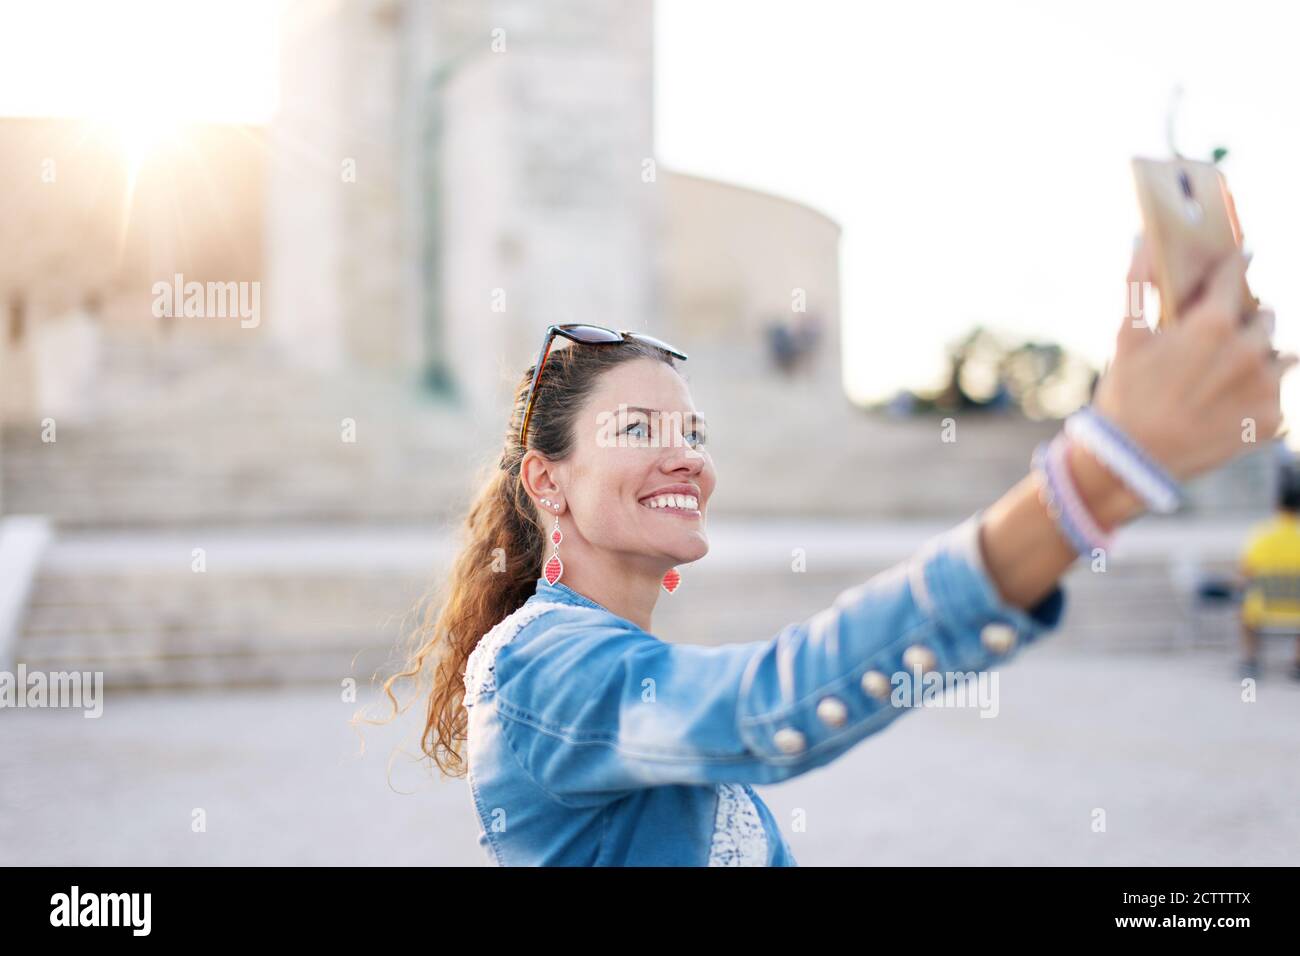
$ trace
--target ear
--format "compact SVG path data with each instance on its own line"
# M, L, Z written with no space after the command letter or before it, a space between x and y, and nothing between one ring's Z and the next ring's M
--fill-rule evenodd
M554 502L562 502L563 494L560 473L563 467L547 459L539 452L531 448L522 459L520 469L520 478L525 490L534 501L539 502L543 498L547 498ZM549 511L554 509L543 509Z

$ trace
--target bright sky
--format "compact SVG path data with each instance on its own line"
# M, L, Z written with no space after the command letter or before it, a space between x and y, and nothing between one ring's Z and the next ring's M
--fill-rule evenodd
M1138 220L1128 162L1132 155L1166 156L1165 121L1174 88L1183 87L1177 140L1184 154L1201 157L1221 143L1231 151L1224 165L1254 260L1250 277L1256 293L1278 310L1278 347L1300 350L1300 233L1300 179L1293 171L1300 153L1300 58L1294 54L1297 15L1277 3L1145 2L929 2L886 4L823 0L657 0L656 131L658 155L669 166L766 190L814 205L841 223L846 388L858 400L888 396L900 387L931 385L942 368L942 345L978 321L1063 344L1099 364L1106 358L1124 302L1123 278ZM45 0L0 3L0 115L98 115L114 120L138 150L182 119L265 122L277 101L275 21L280 0ZM1294 420L1300 412L1300 379L1294 379L1283 399Z
M0 0L0 115L92 115L125 122L138 128L187 120L265 122L271 116L277 96L277 40L275 28L278 0L29 0Z
M1172 90L1183 85L1177 143L1184 154L1204 159L1220 142L1231 150L1223 168L1235 195L1247 246L1256 250L1250 273L1254 292L1278 310L1277 345L1286 350L1300 348L1300 208L1297 23L1283 3L931 2L881 4L798 0L658 0L656 129L658 157L668 166L781 194L821 209L841 223L846 388L859 399L891 395L899 386L928 384L942 365L941 345L979 320L1064 344L1099 365L1108 354L1123 310L1124 278L1139 219L1128 162L1132 155L1167 156L1165 123ZM1300 409L1300 384L1293 373L1284 399L1293 420Z

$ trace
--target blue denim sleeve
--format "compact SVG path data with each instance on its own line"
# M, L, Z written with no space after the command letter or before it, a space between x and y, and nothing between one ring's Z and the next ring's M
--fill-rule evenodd
M895 681L933 671L967 674L1003 663L1059 625L1066 597L1060 584L1028 612L1003 601L987 572L978 539L980 510L952 529L929 540L913 557L840 594L831 606L763 641L709 646L668 644L639 629L606 621L562 620L516 648L507 643L496 660L497 708L505 736L522 767L554 798L574 805L595 804L634 789L665 784L774 783L824 765L910 709L891 701Z

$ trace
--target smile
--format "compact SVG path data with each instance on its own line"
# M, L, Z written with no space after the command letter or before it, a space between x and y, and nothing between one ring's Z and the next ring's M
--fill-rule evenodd
M698 499L692 495L667 494L646 499L640 502L642 506L660 513L669 514L692 518L698 518L702 515L698 508Z

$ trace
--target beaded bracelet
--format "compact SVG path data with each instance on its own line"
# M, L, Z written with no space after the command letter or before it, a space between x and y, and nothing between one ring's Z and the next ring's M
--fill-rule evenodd
M1154 512L1171 513L1179 508L1182 496L1178 483L1135 442L1114 423L1090 406L1085 406L1067 418L1063 429L1070 438L1086 448Z
M1033 455L1033 467L1040 479L1040 497L1046 508L1077 554L1092 554L1096 549L1109 550L1112 539L1097 523L1075 487L1068 465L1069 438L1062 431L1049 443L1039 443Z
M1080 494L1069 466L1068 454L1071 446L1069 438L1062 431L1047 448L1047 466L1057 479L1057 495L1066 513L1078 528L1089 545L1089 552L1097 548L1109 550L1114 536L1104 530L1095 519L1092 512Z

